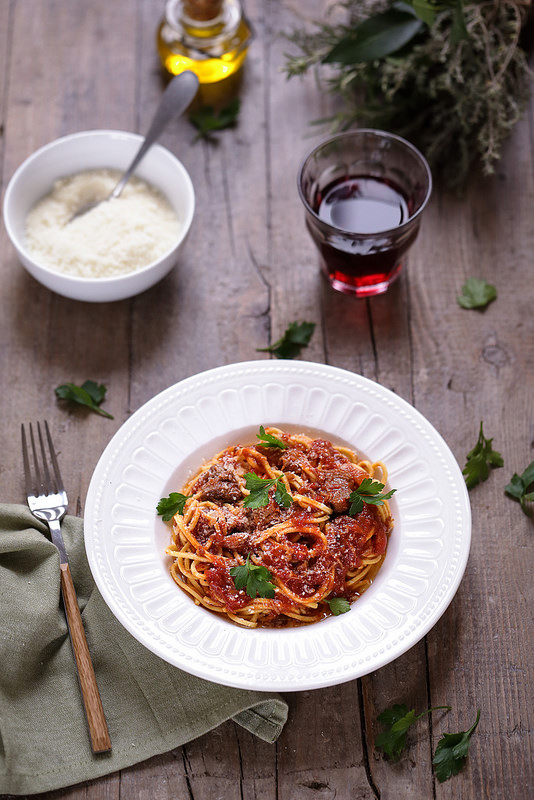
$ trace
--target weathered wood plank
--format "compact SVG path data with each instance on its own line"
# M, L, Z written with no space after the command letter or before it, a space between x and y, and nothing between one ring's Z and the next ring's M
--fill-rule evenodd
M521 472L534 457L534 321L531 284L534 203L532 113L516 129L494 179L475 179L461 201L436 189L403 276L385 296L361 302L331 291L320 276L317 255L307 233L296 189L297 164L321 134L309 122L327 114L332 102L310 78L288 81L280 70L288 44L278 35L299 23L293 7L281 0L248 0L246 7L257 33L248 59L238 128L220 133L218 146L196 142L188 120L177 120L161 139L183 162L194 180L198 203L194 226L176 268L161 284L136 299L103 307L63 300L40 287L20 268L4 233L0 230L0 260L4 268L0 322L3 427L2 500L22 501L18 435L20 421L47 416L52 424L74 511L81 511L92 469L114 431L142 403L179 379L217 365L262 357L256 349L278 338L292 319L316 321L316 334L302 357L349 369L376 380L414 404L446 439L462 467L483 419L485 432L503 454L505 466L472 492L473 544L466 575L452 604L428 637L395 662L362 679L331 688L290 694L290 720L277 745L266 745L231 722L184 747L98 781L41 796L45 800L115 800L120 797L166 799L171 797L303 800L320 797L408 800L414 796L473 800L487 796L529 799L534 778L532 763L532 524L502 490L514 471ZM64 0L12 0L0 6L0 117L6 127L1 145L4 185L20 162L40 145L62 134L94 126L145 131L163 85L153 39L163 6L159 0L71 3ZM409 734L407 755L397 764L390 764L373 747L379 712L395 701L418 709L450 703L452 712L423 718ZM479 706L483 712L465 771L444 785L434 782L430 760L442 732L466 729ZM105 382L114 422L59 408L52 390L60 382L90 378ZM498 287L499 299L484 312L460 310L455 299L469 276L483 277ZM327 0L311 0L298 13L321 17Z
M266 288L258 272L257 263L264 260L267 236L265 202L266 189L264 147L264 120L260 78L263 68L263 56L260 44L256 41L246 65L243 99L238 129L221 132L215 145L196 141L195 131L186 119L179 120L166 132L163 141L182 161L191 175L197 198L197 210L190 235L176 268L161 284L134 301L132 323L132 383L131 406L133 410L158 391L189 375L223 364L258 357L255 349L263 343L264 317L268 302ZM144 49L148 50L154 34L150 30L150 38L144 41Z
M29 419L47 416L54 432L64 472L68 476L72 512L80 509L91 473L108 438L121 423L128 390L128 303L106 305L75 303L48 292L25 273L5 239L1 241L5 277L3 292L5 311L1 316L0 330L10 361L5 366L13 391L2 397L4 420L11 430L17 430L22 408ZM7 178L33 150L58 136L95 126L132 128L135 85L126 78L135 65L135 15L124 14L124 8L100 2L87 6L54 2L34 4L23 1L15 4L12 24L11 65L8 73L4 172ZM80 411L66 413L58 408L53 388L64 381L82 382L89 377L107 384L110 410L117 417L107 425L93 415ZM19 464L15 461L8 466L12 473L6 498L21 501ZM115 80L94 80L94 63L106 74L109 69ZM119 32L125 51L120 52L109 31ZM33 42L32 57L28 58L28 43Z
M504 468L493 471L487 482L472 491L473 527L472 550L465 577L452 608L428 637L433 703L447 695L454 711L435 731L465 730L474 720L478 706L482 709L481 721L474 740L469 767L455 782L440 786L437 797L507 796L510 774L514 774L514 793L527 798L534 776L531 754L531 706L529 699L533 675L531 659L532 621L527 598L533 596L528 576L532 549L532 524L502 491L514 471L522 472L534 456L532 413L534 386L534 317L528 310L533 237L532 218L533 204L531 116L516 128L494 178L474 183L464 206L448 204L456 218L447 222L450 229L458 230L461 250L449 254L450 296L470 274L483 277L498 287L498 299L484 312L461 312L452 300L445 311L445 298L433 295L437 317L448 314L447 324L440 323L442 335L433 357L422 356L436 376L422 396L426 413L435 413L439 397L447 396L438 422L463 465L467 451L476 441L478 421L483 420L485 433L504 457Z
M315 798L364 798L373 797L373 791L370 785L365 754L362 744L360 706L357 681L351 681L342 685L324 689L297 693L291 696L289 721L279 741L279 789L282 798L304 800Z

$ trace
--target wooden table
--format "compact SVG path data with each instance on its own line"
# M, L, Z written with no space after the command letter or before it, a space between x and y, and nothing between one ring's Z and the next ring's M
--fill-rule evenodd
M71 302L44 289L21 269L3 228L0 234L2 273L0 329L2 443L1 500L23 502L19 423L47 417L56 437L73 513L82 514L90 476L107 442L128 416L156 393L190 375L216 366L263 357L255 350L277 339L292 320L315 320L318 328L303 357L357 372L389 388L415 406L443 436L462 467L482 420L505 464L471 492L474 540L465 576L449 609L426 637L395 662L363 678L331 688L288 694L289 721L276 745L266 745L231 722L177 750L90 784L46 794L46 798L101 800L108 798L287 800L449 798L530 798L534 789L532 754L532 570L533 524L502 491L514 472L521 472L534 457L534 331L532 262L534 249L533 114L517 125L493 179L474 178L462 201L436 189L403 276L386 295L361 302L330 290L319 274L316 254L305 228L294 179L299 160L320 134L308 124L328 112L328 104L312 77L287 81L281 70L288 45L278 34L298 24L289 2L248 0L247 9L257 34L247 62L239 126L220 135L217 147L196 141L188 120L177 121L162 142L179 156L192 176L199 202L193 228L177 268L161 283L136 299L105 305ZM1 159L4 188L17 166L35 149L58 136L89 128L114 128L144 132L163 87L154 39L164 0L72 2L68 0L6 0L0 5ZM423 718L410 736L408 754L397 764L388 763L374 747L378 714L395 701L420 710L450 703L450 714ZM431 759L441 733L468 729L479 707L483 710L464 771L443 785L433 778ZM58 407L53 390L60 383L88 378L107 384L112 421ZM455 301L466 278L483 277L498 288L498 299L484 312L462 310ZM318 17L327 2L307 0L305 13Z

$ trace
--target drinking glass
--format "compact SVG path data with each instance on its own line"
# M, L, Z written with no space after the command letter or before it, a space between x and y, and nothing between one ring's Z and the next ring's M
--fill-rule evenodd
M333 289L360 297L384 293L401 272L408 250L418 235L422 213L430 197L432 186L431 172L423 155L410 143L397 135L373 129L359 129L334 135L316 146L305 157L298 173L298 190L305 209L306 224L321 257L322 268Z

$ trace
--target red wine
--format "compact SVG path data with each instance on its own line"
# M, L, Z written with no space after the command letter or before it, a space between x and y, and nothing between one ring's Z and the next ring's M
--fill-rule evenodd
M402 264L401 258L417 236L418 224L411 230L399 232L398 228L408 221L411 215L410 200L393 182L365 175L339 178L314 196L313 209L321 220L336 229L336 234L322 236L309 225L310 231L321 253L329 280L338 289L359 295L376 294L384 291L400 271Z
M363 234L372 234L396 228L404 223L409 217L408 204L403 194L389 183L370 177L352 177L337 180L316 197L316 212L321 219L335 227L352 233Z

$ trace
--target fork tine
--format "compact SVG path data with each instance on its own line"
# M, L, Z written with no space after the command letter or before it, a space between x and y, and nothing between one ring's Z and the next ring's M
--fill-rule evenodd
M29 437L27 436L25 426L21 424L22 451L27 495L34 495L58 493L64 491L63 483L57 458L47 420L44 420L44 435L39 422L36 423L37 432L35 435L31 421L29 425ZM45 435L48 451L45 443ZM48 467L51 462L51 469Z
M45 419L44 423L50 455L56 483L56 489L58 493L64 491L64 488L59 466L54 448L52 439L47 421Z
M33 459L34 472L35 478L34 489L35 487L35 494L43 494L47 493L44 484L41 473L40 466L32 423L29 423L30 440ZM47 461L43 457L43 462Z
M37 428L38 436L42 459L43 479L43 483L46 494L56 493L56 489L52 482L48 464L49 458L48 460L40 424L41 423L37 422Z
M22 449L24 470L25 475L26 491L27 496L36 494L35 488L32 479L32 474L30 466L28 446L24 424L21 424Z

